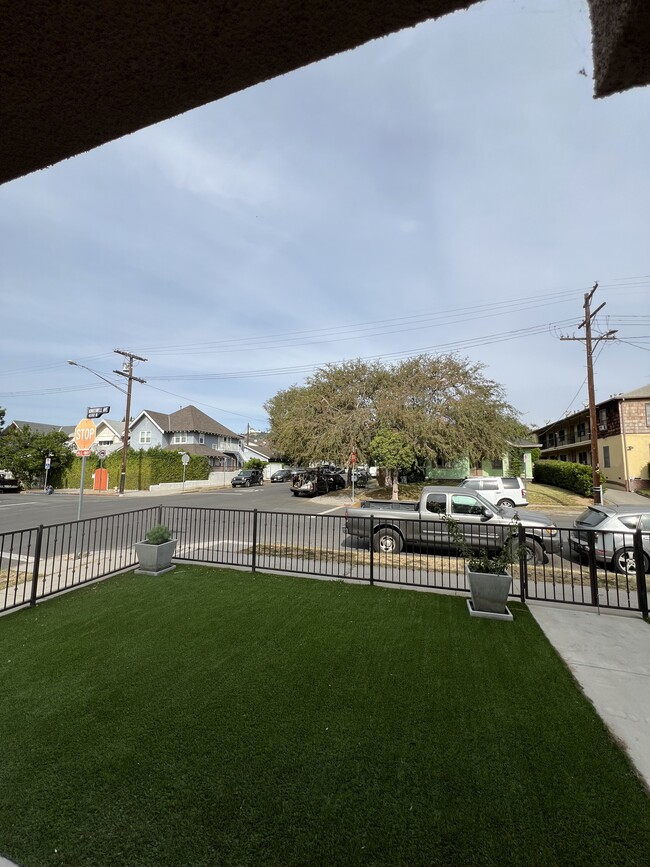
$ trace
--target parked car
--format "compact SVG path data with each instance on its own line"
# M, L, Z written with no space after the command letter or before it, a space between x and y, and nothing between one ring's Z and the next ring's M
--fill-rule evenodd
M359 539L383 554L398 554L409 544L455 547L455 542L449 531L446 519L450 517L457 521L469 547L476 551L498 552L508 539L513 526L520 525L524 528L524 545L527 559L536 564L548 563L549 554L561 550L560 534L555 524L544 514L531 512L518 516L514 510L500 509L483 499L481 494L459 487L428 486L423 488L419 502L372 500L362 501L360 508L349 507L345 513L346 533Z
M461 482L460 486L480 493L482 497L494 505L509 507L527 506L526 490L521 479L517 477L490 477L485 476L467 478Z
M327 470L321 469L321 474L325 477L330 491L342 489L346 487L346 481L344 475L337 471Z
M577 532L573 533L571 539L571 548L582 556L588 556L590 531L594 532L594 544L596 561L629 576L636 572L636 561L633 534L638 528L645 532L642 537L644 554L643 563L643 570L646 575L650 572L650 504L637 506L623 505L616 506L596 505L589 506L574 523Z
M293 475L294 471L291 469L280 469L273 473L270 478L270 482L283 482L290 481Z
M291 491L294 496L315 496L328 493L330 489L326 474L318 468L312 468L310 469L297 471L292 477L291 486Z
M237 475L231 480L232 487L249 487L256 484L263 485L263 472L259 469L245 469L239 471Z
M0 474L0 492L15 493L19 493L22 489L20 482L17 480L4 474Z

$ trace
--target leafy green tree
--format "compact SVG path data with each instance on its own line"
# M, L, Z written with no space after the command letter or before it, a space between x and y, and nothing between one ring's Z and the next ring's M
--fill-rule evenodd
M262 460L257 458L252 458L247 461L243 464L243 469L257 469L262 470L266 467L268 462Z
M4 421L6 412L5 408L0 407L0 431L4 426Z
M0 467L11 472L15 478L19 480L24 487L29 487L35 484L39 484L44 476L45 459L49 456L51 464L47 481L56 487L60 484L63 473L74 462L74 456L68 445L68 438L65 433L58 431L39 433L26 426L20 430L13 428L4 432L0 439Z
M307 379L304 386L294 386L277 394L264 404L271 422L271 436L277 448L295 464L325 460L346 463L351 451L356 448L360 464L369 462L371 441L382 431L392 431L399 435L400 442L411 449L416 465L423 469L429 461L453 461L466 456L472 463L503 457L510 438L521 434L522 426L513 407L507 401L502 386L484 376L482 365L452 355L436 356L421 355L388 366L359 360L338 365L328 365Z
M397 500L399 491L399 471L410 468L415 463L415 454L411 445L396 431L383 429L378 432L371 442L369 448L369 453L371 460L389 472L391 477L392 489L392 499Z

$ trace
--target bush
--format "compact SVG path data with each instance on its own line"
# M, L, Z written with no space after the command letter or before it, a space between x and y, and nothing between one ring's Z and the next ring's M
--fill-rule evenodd
M589 497L592 495L593 477L592 467L588 465L556 460L542 460L535 463L533 469L533 481L573 491L583 496ZM605 488L605 479L601 472L600 479L601 485Z
M170 541L172 537L168 528L163 525L156 525L149 530L146 535L146 542L153 545L158 545Z

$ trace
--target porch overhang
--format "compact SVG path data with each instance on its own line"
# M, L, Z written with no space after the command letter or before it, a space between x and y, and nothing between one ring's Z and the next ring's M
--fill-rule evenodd
M47 0L0 0L2 27L0 41L0 183L28 174L140 129L371 40L476 4L479 0L358 0L354 3L332 0L243 0L235 4L219 0L196 0L190 3L170 3L166 0L144 0L138 3L116 4L111 0L53 4ZM650 9L644 0L590 0L594 48L596 97L650 83Z

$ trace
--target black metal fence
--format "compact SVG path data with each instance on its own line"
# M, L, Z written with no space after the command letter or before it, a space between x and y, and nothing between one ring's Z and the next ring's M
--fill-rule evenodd
M134 546L155 523L167 524L177 542L174 560L268 571L469 593L464 561L439 524L436 533L417 519L391 521L399 535L408 541L397 551L376 550L377 523L371 514L363 518L365 532L360 536L348 535L343 516L167 506L158 507L0 535L0 610L14 608L137 565ZM550 539L541 529L535 541L521 526L512 569L511 595L515 598L637 611L648 615L647 574L650 570L650 533L615 533L615 553L628 552L615 558L606 546L601 532L560 530ZM480 526L458 523L475 549L484 545Z

